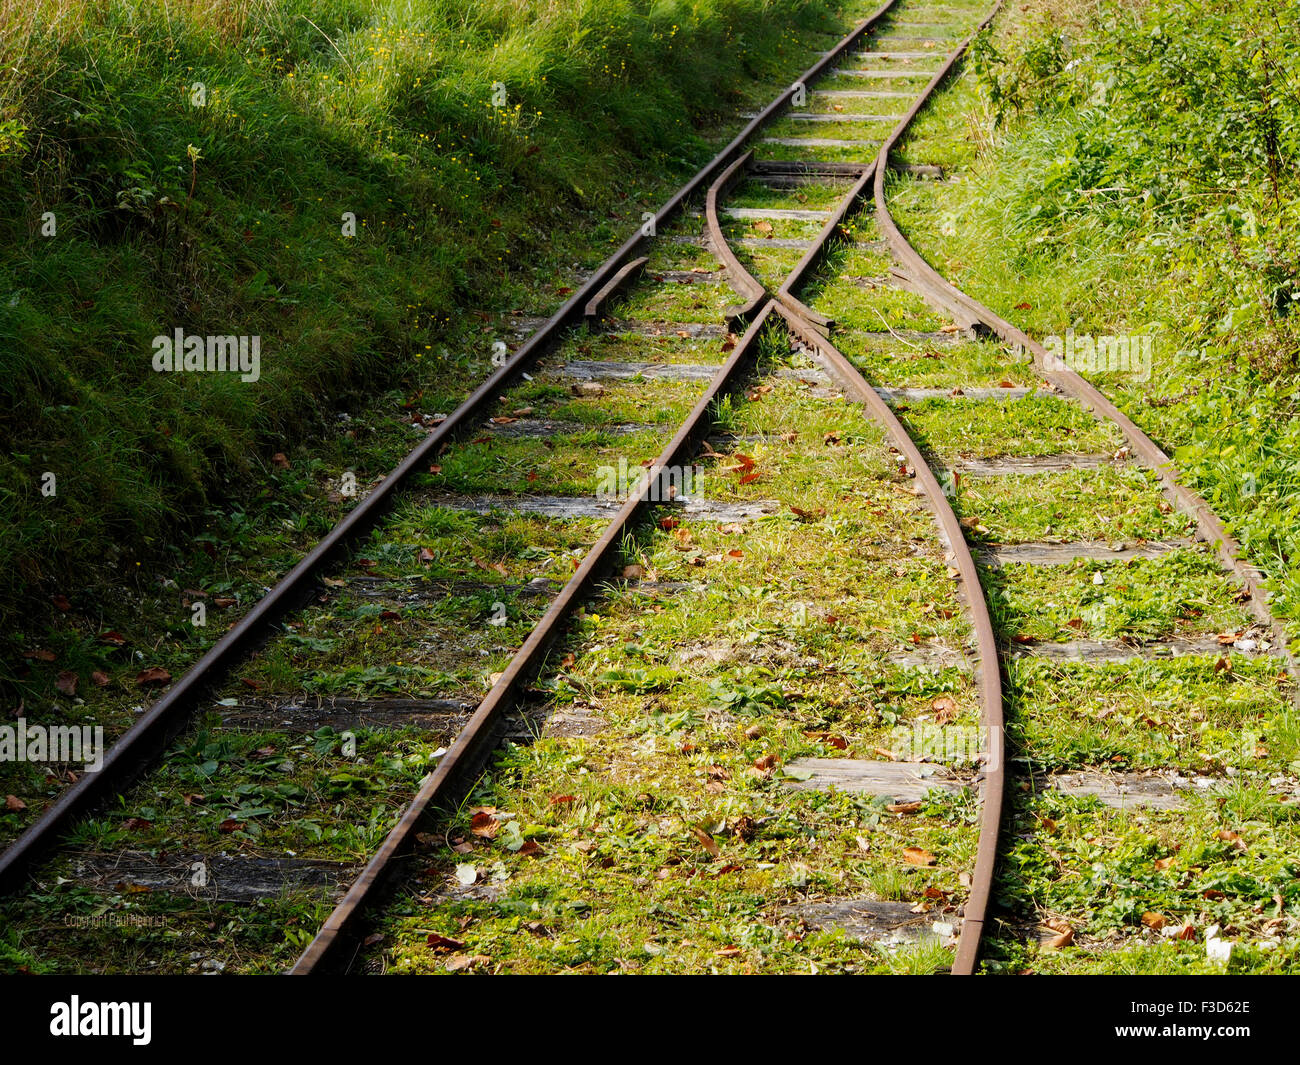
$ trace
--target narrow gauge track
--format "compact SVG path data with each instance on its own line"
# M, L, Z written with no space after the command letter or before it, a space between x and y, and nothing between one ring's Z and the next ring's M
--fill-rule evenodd
M978 843L951 971L974 973L993 883L1004 784L1001 660L1012 650L999 644L981 586L977 549L984 562L1033 556L1033 545L970 544L938 476L954 472L934 448L918 445L907 403L1003 401L1042 395L1039 387L963 384L956 391L869 381L832 341L837 323L806 294L834 286L836 238L871 190L875 222L895 260L892 281L921 295L961 330L990 333L1030 355L1055 401L1068 396L1118 432L1134 458L1156 472L1171 502L1244 587L1249 609L1282 654L1287 646L1258 580L1205 502L1180 485L1169 458L1095 389L1072 371L1046 368L1042 346L942 280L907 243L887 212L885 177L894 151L917 113L958 62L971 38L962 37L917 93L837 87L896 78L906 85L918 75L897 65L927 55L903 50L913 40L897 21L861 57L875 68L835 68L890 12L888 3L804 75L800 83L819 101L911 100L902 117L811 110L786 115L789 125L895 123L880 149L865 139L759 135L790 104L798 86L782 94L656 215L663 230L705 189L703 217L708 246L721 261L742 305L715 308L719 318L738 333L727 359L707 376L695 365L672 361L614 366L571 359L561 371L590 379L709 380L672 437L650 465L650 476L612 514L532 631L473 712L390 833L293 968L298 974L348 969L357 955L364 921L433 810L446 809L463 796L542 667L561 625L611 571L629 532L673 492L671 471L691 466L695 451L712 433L719 402L753 371L764 338L780 331L883 431L900 472L914 479L939 525L972 625L982 727L986 734ZM569 302L436 431L110 752L103 772L71 790L0 859L0 881L7 889L77 816L124 784L181 728L198 698L289 610L322 592L319 576L376 524L402 483L463 432L497 410L504 391L560 343L569 327L585 318L590 332L631 334L637 325L603 320L623 292L634 306L646 302L633 283L692 282L637 255L645 242L638 236L628 241ZM730 189L748 179L775 189L800 189L825 180L850 184L831 210L819 212L822 230L813 241L771 239L761 244L804 252L793 265L758 256L743 263L727 230L728 219L808 221L814 211L722 207ZM830 760L811 760L813 786L839 786L885 798L898 798L898 777L860 759L852 781ZM510 436L555 436L554 424L531 426L527 408L512 409L495 432ZM683 323L684 328L650 328L693 343L727 334L718 324ZM713 519L744 518L754 511L697 501L670 503L672 514L699 508ZM575 511L561 498L538 503L570 518L603 521L613 505ZM1057 559L1095 556L1098 544L1065 545ZM994 463L966 465L970 475L1024 472ZM596 466L597 447L565 454L568 462ZM758 158L754 142L772 145L785 159ZM473 499L465 507L501 506L501 500ZM892 340L906 346L910 340L885 323ZM957 17L950 24L964 34L973 28ZM684 405L680 392L663 405ZM821 77L836 87L816 90Z

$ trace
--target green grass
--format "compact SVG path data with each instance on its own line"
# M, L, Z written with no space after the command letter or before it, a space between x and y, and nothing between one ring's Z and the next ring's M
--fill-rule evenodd
M1237 602L1214 557L1191 548L1180 548L1157 558L1112 562L1085 560L1058 566L1015 564L981 572L995 627L1004 637L1050 641L1127 638L1144 639L1210 634L1243 628L1249 623L1247 613Z

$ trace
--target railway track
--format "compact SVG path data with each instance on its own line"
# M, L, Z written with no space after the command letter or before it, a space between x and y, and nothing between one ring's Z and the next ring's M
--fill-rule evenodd
M743 877L752 910L790 930L781 942L757 947L730 930L684 949L695 966L767 959L779 968L827 931L930 959L929 966L973 974L990 927L1006 772L1003 684L1021 658L1076 659L1079 670L1165 651L1218 673L1218 635L1171 628L1146 641L1022 638L1004 605L1010 572L1087 569L1095 587L1126 571L1237 581L1242 637L1255 653L1286 649L1258 580L1205 504L1178 483L1168 457L1079 375L1043 365L1043 347L943 281L910 246L888 213L889 174L923 182L942 172L897 158L910 124L996 10L895 0L876 11L761 113L546 321L234 629L0 858L0 888L44 883L37 862L73 837L60 876L130 894L263 907L297 891L312 896L320 929L298 934L297 974L379 968L424 949L431 967L486 968L463 929L511 927L525 971L566 944L551 926L618 903L610 886L624 854L635 868L618 889L652 902L660 932L682 922L668 911L718 905L703 883ZM1139 521L1116 515L1125 538L999 539L964 510L973 481L1016 488L1090 471L1102 479L1142 466L1158 479L1169 508ZM1167 780L1086 768L1032 779L1040 791L1170 809L1181 800ZM356 698L292 689L312 659L363 689ZM590 767L570 748L605 730L631 749ZM311 843L348 834L364 865L316 856ZM578 875L592 899L561 913L551 901ZM928 879L917 901L889 879L898 864ZM129 825L79 821L116 796ZM677 810L668 797L675 779L699 795ZM841 946L826 946L822 964L852 969ZM250 660L256 699L230 673ZM162 771L144 769L184 733ZM187 810L203 810L205 825L186 830ZM1047 448L1069 434L1069 453Z

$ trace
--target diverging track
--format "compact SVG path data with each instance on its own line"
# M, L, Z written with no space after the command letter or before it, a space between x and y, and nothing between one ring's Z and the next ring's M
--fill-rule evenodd
M1025 875L1023 825L996 881L1008 767L1020 768L1011 805L1041 835L1107 833L1112 810L1181 811L1215 793L1215 782L1188 786L1186 757L1123 735L1105 751L1060 739L1061 716L1142 700L1123 670L1174 667L1206 689L1240 676L1270 700L1268 655L1285 644L1257 582L1206 505L1179 484L1166 455L1077 374L1044 369L1038 344L943 281L910 247L887 211L890 182L944 177L908 151L907 128L993 13L971 4L897 1L883 6L809 69L657 213L653 236L635 235L549 320L527 327L514 354L112 750L103 772L82 778L0 861L0 886L102 899L184 924L202 912L211 929L194 964L270 969L293 947L298 971L976 971L984 939L995 941L997 965L1047 934L1061 946L1093 936L1082 917L1042 904ZM1165 588L1171 605L1139 619L1134 589ZM1159 900L1129 902L1152 937ZM183 734L166 761L133 786L143 767ZM1011 711L1012 750L1004 750L1004 702Z

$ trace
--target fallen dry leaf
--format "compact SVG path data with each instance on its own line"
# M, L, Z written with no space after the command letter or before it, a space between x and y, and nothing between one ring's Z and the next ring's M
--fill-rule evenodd
M171 681L171 673L162 667L149 667L138 673L135 679L136 684L141 687L165 685Z
M5 796L5 810L15 812L26 809L26 803L15 795L10 794Z
M934 712L936 724L943 725L949 723L958 716L958 706L952 697L945 695L934 699L930 708Z
M1061 949L1069 945L1073 942L1074 932L1073 928L1068 928L1050 940L1044 945L1044 950L1053 951Z
M481 838L490 839L495 838L501 827L500 823L491 813L480 812L473 815L471 822L471 830L472 834Z
M921 848L910 846L903 849L903 854L905 861L909 864L921 866L933 866L936 860L933 854Z
M720 849L711 835L700 828L694 828L693 831L697 839L701 845L711 857L716 858L720 856Z

